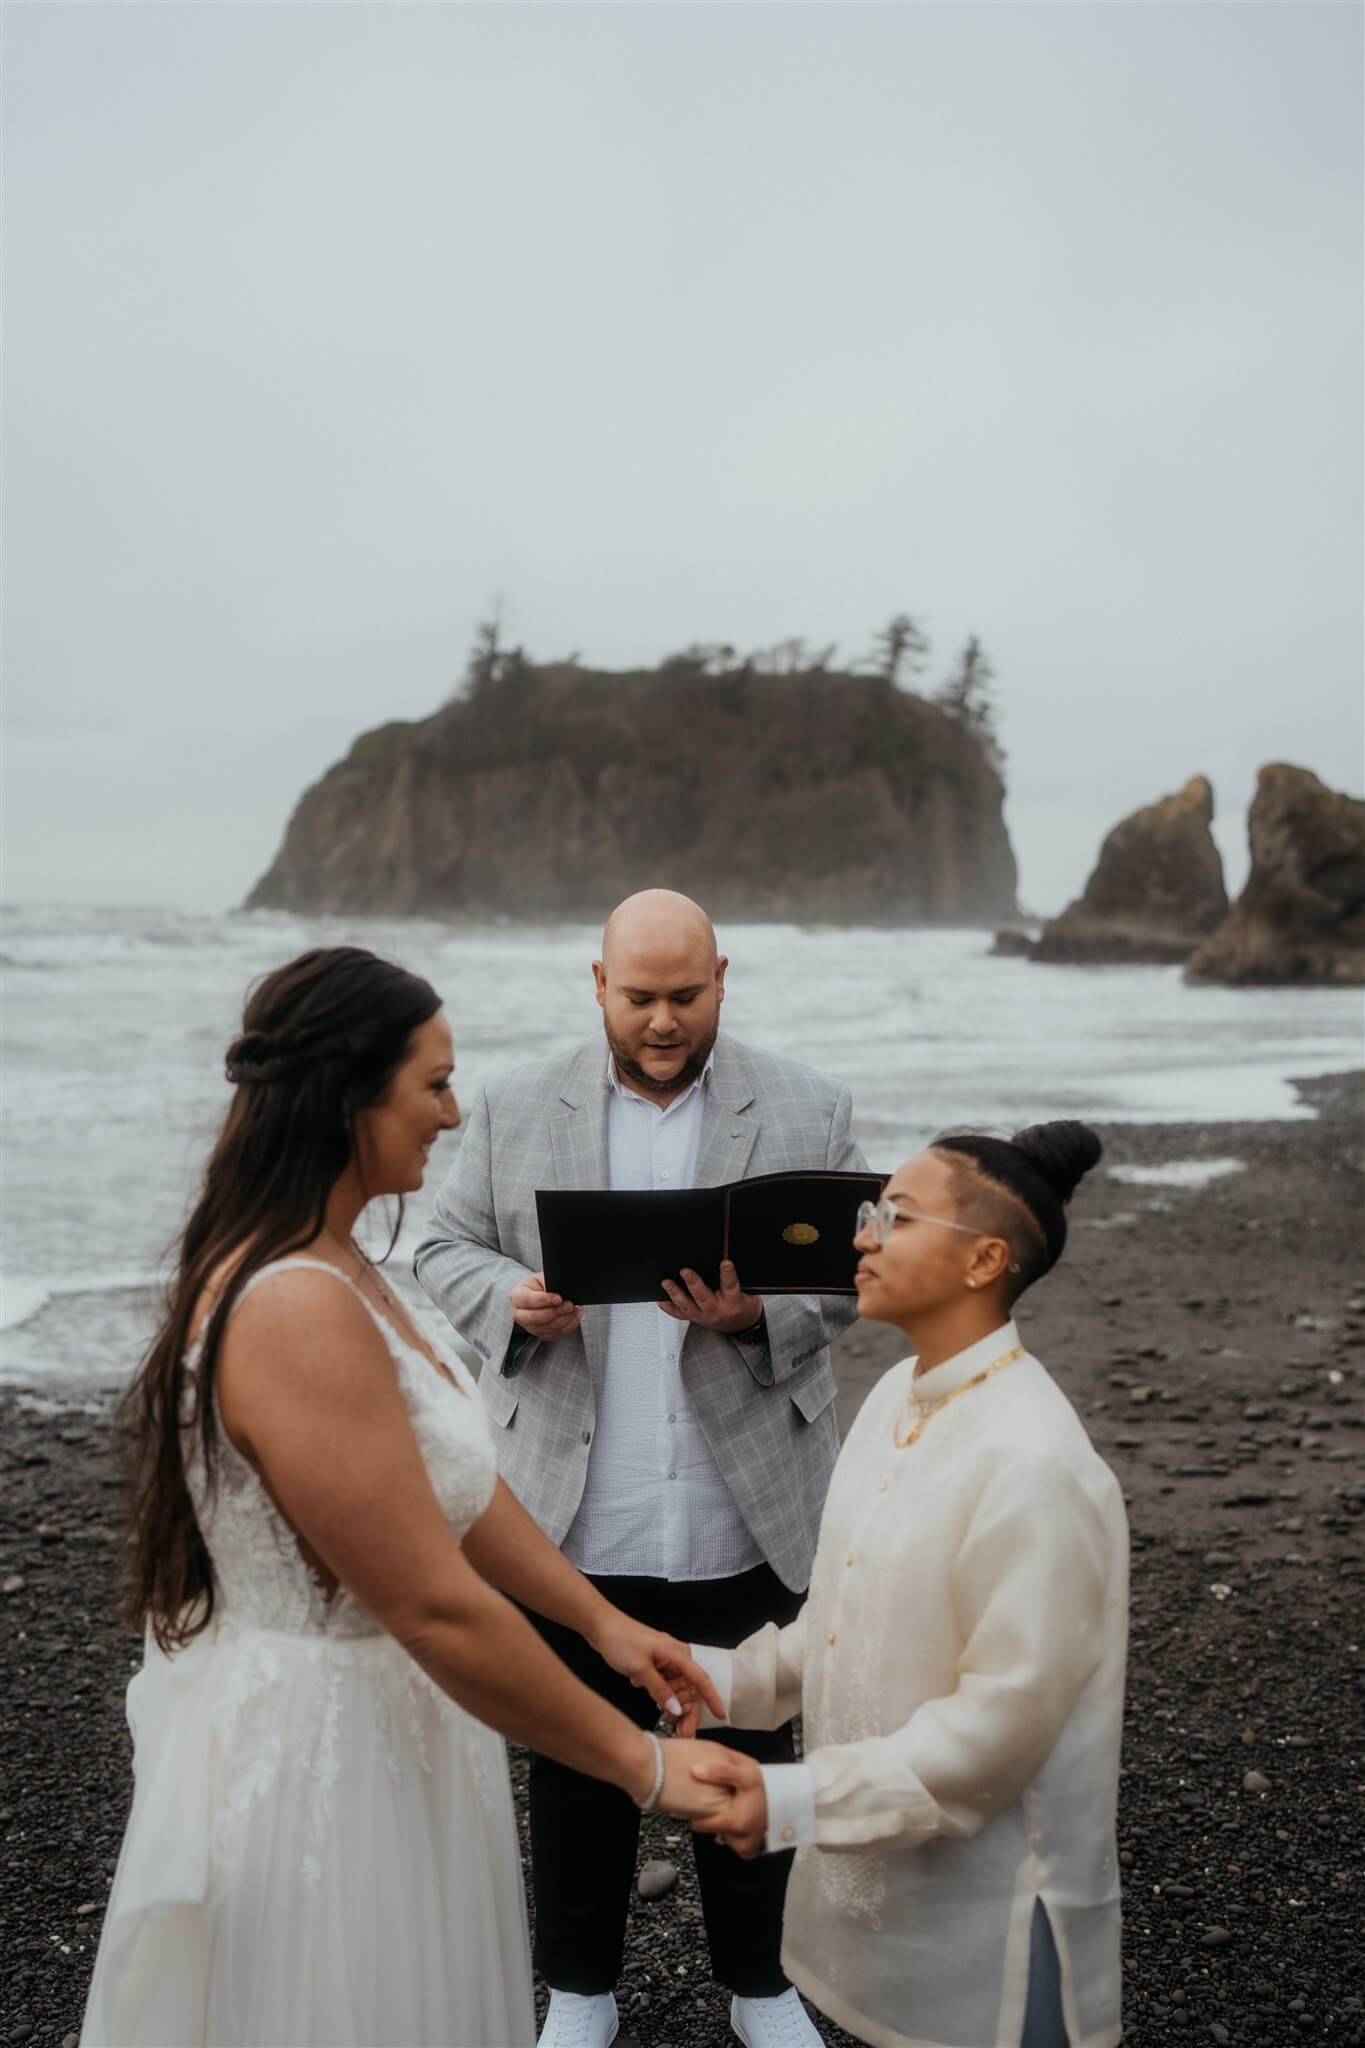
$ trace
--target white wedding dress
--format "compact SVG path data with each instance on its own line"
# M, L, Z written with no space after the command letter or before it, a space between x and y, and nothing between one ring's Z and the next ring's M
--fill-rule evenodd
M521 2048L535 2037L526 1918L504 1742L443 1694L343 1588L328 1601L256 1474L222 1434L216 1490L191 1466L190 1488L215 1571L218 1598L211 1626L169 1658L152 1645L128 1692L136 1791L101 1938L81 2039L84 2048L421 2048ZM489 1504L495 1484L495 1457L469 1373L449 1358L453 1387L377 1313L434 1490L451 1527L461 1537ZM263 1269L247 1286L284 1267L319 1264L292 1258ZM319 1418L318 1457L327 1457L326 1416Z

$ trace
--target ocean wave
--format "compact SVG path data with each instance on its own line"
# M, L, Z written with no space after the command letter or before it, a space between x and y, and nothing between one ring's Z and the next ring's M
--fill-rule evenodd
M63 1278L40 1279L30 1276L0 1274L0 1330L17 1329L34 1320L53 1299L92 1294L114 1294L158 1289L161 1283L157 1274L119 1270Z

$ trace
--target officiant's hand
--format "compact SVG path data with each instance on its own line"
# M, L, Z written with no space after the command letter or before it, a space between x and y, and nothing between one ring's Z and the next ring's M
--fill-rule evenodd
M746 1859L755 1858L764 1851L768 1822L766 1790L760 1766L752 1758L707 1741L698 1760L692 1767L692 1776L709 1787L726 1789L729 1795L722 1810L693 1820L694 1831L711 1834Z
M510 1290L508 1297L516 1324L526 1333L543 1341L551 1341L569 1334L579 1327L584 1313L584 1306L565 1301L562 1296L547 1291L543 1271L529 1276Z
M657 1304L660 1310L677 1320L697 1323L725 1334L735 1334L751 1330L764 1316L763 1297L742 1291L734 1263L726 1259L720 1267L720 1290L712 1290L694 1270L683 1268L680 1275L683 1286L668 1278L660 1283L667 1298Z
M694 1734L703 1702L718 1718L724 1719L724 1707L710 1678L691 1655L687 1646L671 1636L640 1623L613 1607L589 1637L594 1648L613 1669L648 1692L682 1737Z

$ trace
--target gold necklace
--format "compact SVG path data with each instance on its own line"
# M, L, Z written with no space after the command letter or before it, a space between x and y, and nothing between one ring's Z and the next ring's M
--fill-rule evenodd
M377 1265L364 1250L352 1240L352 1248L356 1251L360 1264L358 1269L361 1279L367 1274L372 1278L382 1300L392 1312L394 1316L410 1326L410 1319L386 1284Z
M392 1312L392 1318L381 1318L396 1327L396 1335L409 1342L428 1359L438 1373L452 1384L457 1384L446 1364L433 1351L404 1306L387 1287L376 1264L352 1236L345 1245L330 1225L325 1225L326 1233L344 1259L347 1250L354 1254L357 1261L355 1283L358 1291L362 1292L366 1274L371 1275L383 1301Z
M897 1449L902 1450L913 1444L931 1419L960 1395L980 1384L1001 1368L1023 1355L1024 1348L1021 1344L999 1357L948 1395L934 1407L922 1409L908 1434L901 1438L893 1423L893 1440Z
M382 1300L396 1314L400 1312L398 1304L383 1279L376 1264L352 1236L345 1244L328 1225L328 1234L343 1257L348 1250L356 1260L356 1279L359 1286L367 1274L372 1276Z

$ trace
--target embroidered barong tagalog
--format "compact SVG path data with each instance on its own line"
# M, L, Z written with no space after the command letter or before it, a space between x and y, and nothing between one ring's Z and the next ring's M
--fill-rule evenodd
M893 1421L893 1436L897 1449L906 1449L916 1441L930 1420L963 1394L982 1383L1006 1365L1023 1356L1023 1346L1017 1346L1003 1354L932 1407L921 1409L908 1434L901 1437L897 1423ZM910 1398L914 1398L912 1385Z

